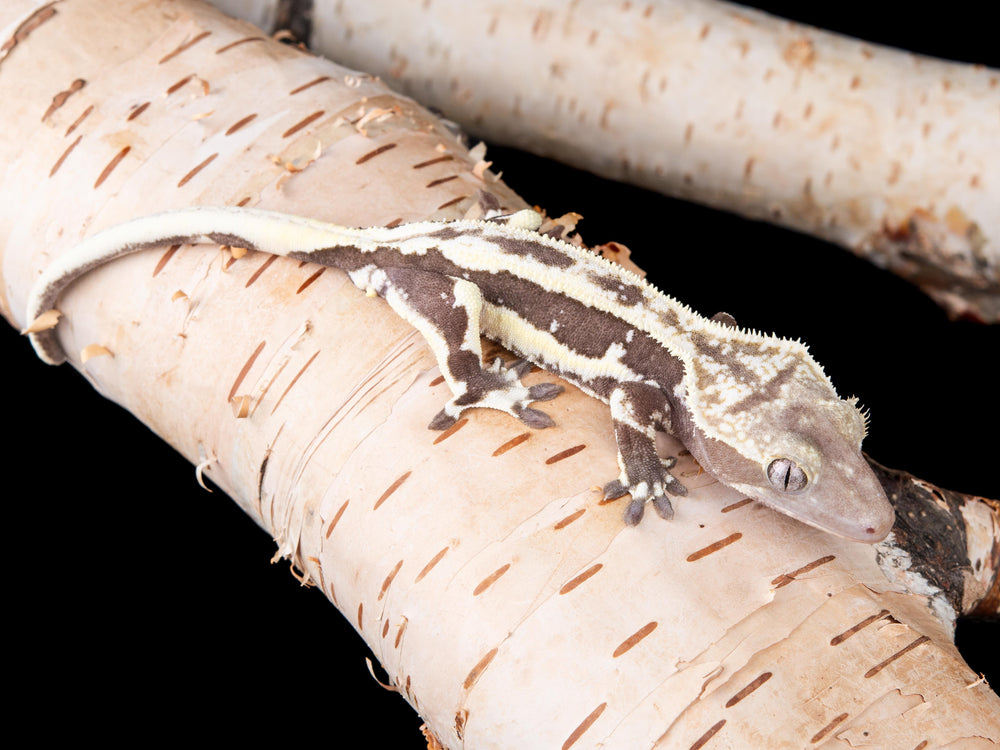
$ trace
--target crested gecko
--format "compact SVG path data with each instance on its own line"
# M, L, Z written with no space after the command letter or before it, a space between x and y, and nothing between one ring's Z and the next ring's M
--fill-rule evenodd
M555 398L563 387L550 382L526 387L519 380L533 362L609 404L618 451L619 476L603 488L606 499L631 494L624 521L633 526L641 520L647 501L666 520L674 515L669 495L684 496L688 490L670 472L674 459L659 457L653 444L657 429L676 435L704 469L722 483L800 521L852 540L877 543L891 531L895 513L860 450L867 423L854 399L842 400L803 343L740 329L727 314L705 319L631 272L591 252L537 232L542 217L532 209L484 221L421 222L385 228L352 229L295 216L249 208L193 207L142 217L95 234L49 264L30 292L26 320L32 321L56 306L61 291L80 275L116 257L156 246L208 242L244 248L339 268L361 289L380 296L425 337L453 396L428 425L436 431L450 427L467 408L487 407L505 411L535 429L553 425L550 417L530 404ZM66 359L53 328L41 324L25 328L40 359L55 365ZM483 366L480 334L524 358L506 366L500 359Z

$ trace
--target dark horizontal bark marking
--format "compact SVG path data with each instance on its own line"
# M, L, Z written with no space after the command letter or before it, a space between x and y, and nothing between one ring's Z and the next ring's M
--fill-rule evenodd
M572 456L582 451L587 447L584 443L564 450L551 456L545 460L545 465L550 465L556 463Z
M263 487L266 470L270 461L270 451L267 452L261 462L258 472L257 489L257 506L262 508L264 490ZM317 565L319 562L317 559Z
M173 244L166 250L159 260L154 268L152 275L155 278L175 255L181 246L178 244Z
M451 547L446 546L437 553L423 568L414 579L414 584L418 583L442 560Z
M398 574L404 562L402 559L396 563L394 567L385 578L380 589L380 591L377 597L377 601L381 601L384 597L392 583L394 579ZM385 624L389 624L387 620Z
M437 208L437 210L441 210L461 202L465 200L469 196L463 195L454 198L441 204Z
M835 646L839 645L858 632L884 617L885 615L889 614L888 610L882 609L881 611L865 619L843 632L833 637L830 641L830 646Z
M325 273L327 267L322 267L310 276L300 285L296 291L296 294L300 294L321 276Z
M290 96L300 93L311 87L319 84L325 81L330 80L330 76L320 76L288 92Z
M382 494L377 500L373 506L372 511L376 510L394 493L399 489L411 475L413 471L407 471L396 479Z
M473 590L473 596L477 596L483 593L489 588L511 568L511 563L506 563L481 581Z
M532 433L528 432L524 432L507 441L500 446L492 453L492 457L497 457L530 439Z
M127 117L127 121L132 121L138 117L150 106L150 102L147 101L134 107L131 111Z
M233 383L229 393L226 399L227 403L231 402L240 386L254 363L265 347L267 341L261 341L257 347L244 364Z
M214 153L197 165L186 174L181 179L177 184L178 189L186 184L213 161L218 157L218 153Z
M435 445L440 443L452 436L468 423L468 418L461 418L453 425L442 432L438 437L434 439L433 444Z
M282 134L281 138L287 138L307 127L325 114L325 110L317 110L301 120L289 128Z
M57 10L53 6L57 3L53 2L46 5L38 9L21 24L15 31L12 36L7 39L0 48L0 60L4 56L19 43L24 41L30 34L44 23L49 20L57 14Z
M407 625L407 620L404 618L401 623L397 630L397 631L394 643L394 648L398 648L400 644ZM409 681L409 677L407 677L407 682ZM388 625L388 619L387 622Z
M690 554L686 559L689 562L694 562L710 555L737 541L742 537L741 533L737 532L726 537Z
M749 504L755 502L750 498L746 498L726 506L719 512L726 513L736 510Z
M77 78L70 84L69 88L54 95L51 104L43 115L40 121L44 122L56 111L64 105L72 95L81 90L86 84L85 79Z
M284 398L299 379L318 356L320 352L316 351L295 375L282 393L272 409L271 414L273 415Z
M375 157L395 148L398 144L394 142L385 144L370 151L358 158L355 162L356 166L364 163Z
M190 74L171 85L166 91L166 95L171 95L184 86L194 78L194 74Z
M57 172L71 152L75 149L82 139L82 134L70 144L58 158L51 168L49 174L50 179Z
M691 745L689 750L698 750L707 744L715 734L722 729L726 722L726 719L721 719L711 727L699 738Z
M457 174L445 177L436 179L431 181L425 185L425 188L432 188L459 178Z
M257 113L253 113L241 119L232 125L225 131L225 135L227 136L231 135L244 127L251 122L257 117Z
M842 713L835 717L826 725L815 734L810 740L810 744L814 744L820 741L838 725L848 718L848 713Z
M230 251L224 255L223 267L224 271L228 271L230 267L236 263L238 259L232 251L235 248L240 246L238 245L234 246L230 245L222 245L220 249Z
M223 46L216 50L215 54L221 54L243 44L254 42L266 41L264 37L258 36L253 36L240 39Z
M836 559L835 555L827 555L811 562L790 573L780 575L770 582L776 588L780 588L793 582L799 576L811 571Z
M329 539L339 521L345 512L351 500L345 500L344 502L338 510L334 517L328 525L325 534L325 538Z
M580 738L596 721L604 711L608 703L604 702L598 706L574 729L561 746L561 750L567 750L580 739Z
M131 146L125 146L115 155L102 171L93 185L94 189L98 188L108 177L111 173L121 162L131 150Z
M267 255L266 259L254 273L250 276L245 284L245 288L247 288L257 281L267 268L268 268L281 256L273 255Z
M928 636L920 636L902 649L873 667L865 673L864 678L871 678L895 661L910 651L930 640Z
M573 578L562 586L559 591L559 595L565 595L573 590L600 571L603 567L603 563L597 563Z
M624 640L613 652L613 658L617 658L630 650L654 631L659 624L655 621L651 621Z
M470 671L463 682L463 688L467 690L476 682L478 678L486 669L498 653L498 649L495 647L488 651Z
M554 525L554 530L561 530L580 518L586 512L586 508L582 508L563 518Z
M163 64L181 54L212 34L211 31L206 30L188 41L180 45L171 52L166 55L159 60L157 64Z
M72 132L76 130L79 125L91 114L94 109L94 105L88 105L85 109L67 129L64 135L68 137Z
M725 707L730 708L741 701L769 680L773 676L773 672L764 672L756 678L738 692L726 702Z
M448 161L454 160L454 156L447 154L420 162L416 164L412 165L412 169L422 169L432 165Z

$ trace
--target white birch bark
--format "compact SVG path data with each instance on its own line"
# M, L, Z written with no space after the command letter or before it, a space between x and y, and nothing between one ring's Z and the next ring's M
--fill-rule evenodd
M938 60L843 37L717 0L659 0L652 2L525 0L511 2L315 0L311 46L331 58L374 73L482 137L528 149L611 177L806 232L842 246L918 284L953 316L1000 320L1000 145L1000 70ZM241 13L244 4L220 1L220 5Z
M619 505L602 505L595 487L616 472L608 409L571 388L550 406L558 428L531 433L502 414L477 413L444 435L424 429L445 396L421 339L377 300L368 299L337 272L251 254L234 261L213 247L139 254L95 271L63 296L62 340L74 364L99 391L128 408L222 487L277 543L279 551L334 602L377 654L389 677L447 747L746 747L764 735L771 747L831 746L863 741L908 747L1000 740L1000 699L964 665L951 643L950 618L982 599L995 577L996 510L972 499L959 503L967 530L968 601L955 606L915 575L905 547L848 544L743 500L684 462L680 473L693 492L675 522L623 528ZM511 208L525 204L499 182L493 181L431 116L368 79L262 38L195 2L66 0L51 6L15 2L0 13L6 55L0 60L0 145L7 168L0 197L3 315L22 327L24 298L39 270L86 234L134 215L192 203L243 203L357 225L463 214L483 190ZM307 625L309 657L321 671L326 643ZM236 418L234 403L248 406L246 418ZM36 499L56 507L64 497Z

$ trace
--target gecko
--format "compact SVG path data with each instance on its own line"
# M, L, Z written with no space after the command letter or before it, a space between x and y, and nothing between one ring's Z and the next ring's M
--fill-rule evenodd
M809 525L854 541L873 543L886 538L894 522L894 511L860 449L868 424L855 399L840 399L826 374L801 342L744 329L725 313L705 318L622 266L564 240L540 233L541 214L531 209L483 220L429 221L358 229L261 209L199 206L143 216L94 234L49 264L30 291L26 317L31 322L55 307L64 288L89 270L123 255L163 245L213 243L263 252L342 269L357 287L384 300L424 336L452 396L430 422L430 430L448 429L468 408L485 407L504 411L533 429L553 426L553 419L531 404L555 399L564 388L554 382L525 386L520 382L533 363L609 404L620 473L603 487L605 499L631 495L623 516L627 525L638 525L648 502L663 519L674 517L671 498L687 495L687 489L671 472L676 459L657 454L655 432L666 431L680 440L702 468L722 484ZM66 360L53 323L25 328L40 359L54 365ZM500 357L484 365L480 335L506 346L518 359L506 365Z

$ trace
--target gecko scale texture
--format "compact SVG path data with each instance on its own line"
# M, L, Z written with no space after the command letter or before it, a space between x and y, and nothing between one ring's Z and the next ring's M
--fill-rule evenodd
M246 208L196 207L139 218L96 234L50 264L32 290L26 315L29 322L56 306L61 291L81 274L116 257L160 245L207 242L236 246L343 269L358 287L377 294L425 336L453 396L429 426L444 430L466 409L485 406L507 412L535 429L553 425L551 418L530 404L555 398L563 387L549 383L527 387L519 381L531 361L610 405L619 455L620 476L605 487L605 496L632 495L624 517L629 524L639 523L647 501L666 519L674 515L669 495L685 495L687 489L669 472L674 460L658 456L653 443L656 430L666 430L680 439L704 469L724 484L806 523L853 540L876 543L888 534L895 518L892 507L860 451L866 421L852 400L842 400L802 343L742 330L726 314L705 319L627 270L588 251L536 232L541 216L530 210L487 221L423 222L384 228L351 229L295 216ZM54 330L28 327L34 347L43 360L57 365L65 359ZM506 367L500 360L483 366L480 334L500 343L526 360Z

